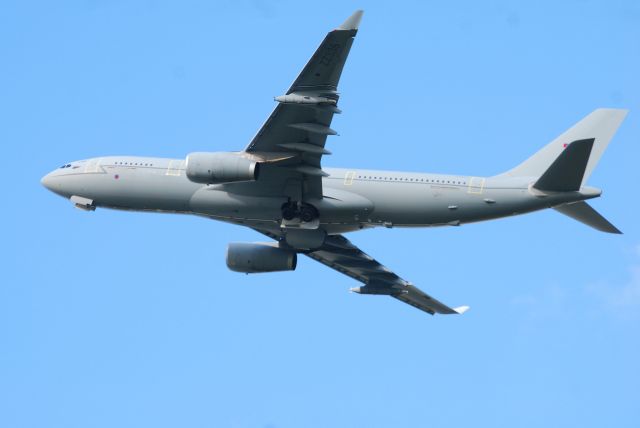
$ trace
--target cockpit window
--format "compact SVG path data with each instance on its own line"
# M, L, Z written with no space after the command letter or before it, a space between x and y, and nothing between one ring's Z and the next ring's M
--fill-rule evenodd
M71 167L71 164L64 164L66 165L62 165L60 168L60 169L67 168Z

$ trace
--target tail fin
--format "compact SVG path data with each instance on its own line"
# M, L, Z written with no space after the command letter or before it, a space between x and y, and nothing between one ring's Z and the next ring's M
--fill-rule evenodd
M622 232L614 226L587 203L583 201L563 205L553 208L557 211L600 231L617 234L622 234Z
M574 141L568 145L534 184L535 189L562 192L577 191L580 189L593 146L594 142L593 138L589 139Z
M573 146L572 152L584 152L586 148L583 140L592 140L592 146L587 155L586 164L581 169L585 172L581 174L580 185L585 184L615 133L627 114L627 110L617 109L597 109L583 119L521 164L504 174L515 177L541 177L551 170L552 165L561 159L563 152ZM582 155L574 153L570 165L581 159ZM581 148L575 143L583 143ZM573 179L575 180L576 175L574 170ZM581 166L579 161L577 166Z

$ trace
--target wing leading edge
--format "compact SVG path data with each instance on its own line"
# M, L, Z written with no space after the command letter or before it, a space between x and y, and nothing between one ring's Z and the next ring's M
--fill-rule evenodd
M328 135L338 135L330 126L334 115L341 112L337 107L339 96L337 89L340 77L359 25L363 12L357 11L341 25L329 32L286 93L274 99L279 103L244 151L265 160L274 158L278 161L271 164L279 169L278 177L285 179L299 179L302 186L301 192L303 197L322 198L322 177L327 175L321 168L321 157L329 152L324 147Z
M352 288L351 291L361 294L388 295L431 314L461 314L469 310L468 306L452 308L435 299L422 291L387 268L361 250L342 235L331 235L326 238L325 243L318 249L305 254L311 258L329 267L353 278L365 284L364 286Z

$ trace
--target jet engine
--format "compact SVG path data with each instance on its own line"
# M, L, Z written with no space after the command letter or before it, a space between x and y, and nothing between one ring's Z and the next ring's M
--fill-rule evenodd
M226 263L230 270L243 273L258 273L284 271L291 271L295 270L297 262L297 255L295 251L278 247L276 243L238 243L230 243L227 250Z
M193 182L207 184L216 184L256 180L258 176L259 164L256 162L241 156L239 153L227 152L196 152L188 155L186 159L186 174L189 180Z

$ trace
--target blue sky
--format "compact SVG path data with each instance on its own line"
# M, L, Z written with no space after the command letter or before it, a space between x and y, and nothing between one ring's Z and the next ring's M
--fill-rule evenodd
M637 427L640 416L640 239L637 168L639 156L640 4L631 1L463 2L111 1L90 0L59 2L3 2L0 6L0 138L4 152L2 279L0 287L0 427L389 427L458 426L517 427L602 426ZM597 107L618 107L632 110L589 182L605 191L592 205L626 233L620 237L599 233L552 211L456 228L363 231L349 238L403 276L448 304L472 306L463 317L432 317L391 299L347 293L353 281L304 258L295 273L245 276L227 271L223 257L227 242L263 239L252 231L194 217L108 211L82 212L40 186L39 177L67 161L111 154L152 155L180 158L192 151L236 150L245 146L324 35L359 7L366 12L341 82L341 110L333 125L342 136L331 138L325 165L484 175L498 174L520 162Z

